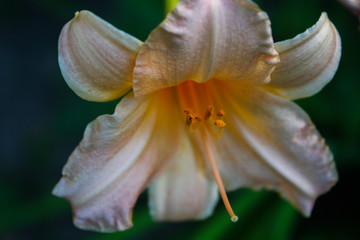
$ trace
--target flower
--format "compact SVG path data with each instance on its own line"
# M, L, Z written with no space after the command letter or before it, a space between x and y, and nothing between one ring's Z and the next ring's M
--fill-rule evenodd
M338 66L341 49L340 36L324 12L314 26L292 39L273 44L269 17L250 0L183 0L151 34L144 43L112 26L89 11L77 12L72 20L64 26L59 39L59 62L62 73L68 85L82 98L92 101L108 101L124 96L116 108L114 114L101 116L87 126L82 141L72 154L63 170L63 176L52 193L67 200L72 204L75 225L80 228L108 232L127 229L132 226L132 209L140 193L148 186L151 213L156 221L176 221L207 218L211 214L218 200L218 190L233 221L237 219L224 192L244 187L275 189L306 216L310 215L314 202L319 195L329 190L338 179L331 153L309 118L292 100L310 96L321 90L332 78Z

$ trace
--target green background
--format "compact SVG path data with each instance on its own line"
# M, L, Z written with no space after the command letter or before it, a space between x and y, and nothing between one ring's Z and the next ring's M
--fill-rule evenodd
M0 131L0 239L10 240L27 239L89 239L93 240L112 239L296 239L359 239L359 206L360 198L356 195L359 189L360 125L360 68L359 64L360 48L360 35L357 18L335 0L270 0L256 1L270 16L275 41L283 40L294 36L314 24L322 11L326 11L341 35L343 50L339 69L333 80L318 95L296 102L306 110L334 153L340 179L337 185L329 192L318 199L311 218L304 218L275 193L265 191L255 192L244 189L228 194L234 210L240 216L237 223L230 222L223 205L219 203L213 216L203 222L159 223L151 221L148 210L146 193L140 196L133 215L134 227L128 231L111 234L103 234L79 230L73 226L70 206L65 200L51 196L51 190L61 176L61 170L69 155L81 139L85 126L100 114L112 113L118 101L103 103L87 102L77 97L67 86L61 75L57 61L57 42L62 26L73 17L75 11L85 9L89 10L121 29L144 41L150 31L160 23L164 16L164 2L159 0L83 1L57 0L53 1L39 0L17 1L1 1L0 14L0 104L1 108Z

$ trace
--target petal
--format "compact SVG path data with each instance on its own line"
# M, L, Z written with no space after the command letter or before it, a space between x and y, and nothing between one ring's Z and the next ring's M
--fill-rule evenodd
M109 101L121 97L132 88L132 73L135 63L135 59L142 42L131 36L117 29L92 13L88 11L81 11L80 13L76 13L74 18L63 27L59 40L59 64L64 78L71 89L80 97L90 101Z
M162 221L177 221L203 219L211 215L218 200L218 189L216 183L211 179L207 178L204 172L204 166L201 157L193 147L188 139L185 137L181 147L175 156L176 160L163 174L150 185L149 190L149 203L152 215L155 220Z
M171 103L171 98L161 99L161 107L158 98L148 96L134 98L132 93L119 103L114 114L101 116L87 126L82 142L70 157L63 171L63 177L54 189L53 194L67 199L71 203L74 214L74 223L78 228L107 232L119 230L124 230L132 226L131 216L133 207L139 195L154 175L164 167L173 154L173 148L159 148L159 146L178 146L180 140L176 126L170 135L163 120L170 121L173 125L177 122L171 116L159 118L159 113L166 111L165 107L172 106L163 102ZM153 104L160 107L154 109Z
M269 75L273 70L278 61L278 55L274 48L269 19L266 13L261 11L251 0L225 0L221 1L215 0L184 0L179 2L175 9L169 14L164 22L152 32L139 52L133 77L135 95L147 94L162 88L178 85L186 80L192 80L200 83L210 79L235 80L250 84L264 84L270 80Z
M329 190L337 180L337 175L331 153L309 118L297 105L289 101L266 92L259 88L246 88L229 83L226 94L221 97L227 113L225 120L227 124L221 139L213 140L212 144L217 160L220 173L228 190L233 190L243 186L258 188L264 187L277 190L308 217L310 215L314 202L319 195Z
M267 85L266 89L276 94L289 99L295 99L307 97L315 94L321 90L333 77L338 67L341 54L341 42L340 37L336 29L328 18L326 13L323 13L317 23L303 33L298 35L292 39L276 43L274 48L279 52L281 61L277 66L271 76L271 82Z

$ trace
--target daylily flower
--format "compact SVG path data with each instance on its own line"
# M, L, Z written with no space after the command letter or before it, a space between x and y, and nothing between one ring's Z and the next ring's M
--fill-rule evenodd
M305 215L309 216L317 197L330 189L338 179L331 153L306 113L290 100L311 96L321 90L332 78L338 66L341 48L339 34L324 12L314 26L292 39L273 44L269 17L250 0L183 0L151 34L144 43L112 26L89 11L77 12L72 20L62 30L59 41L59 62L62 73L69 86L82 98L92 101L108 101L124 96L116 107L114 115L102 115L86 127L83 140L70 157L63 171L63 177L53 191L55 195L66 198L72 205L75 225L81 228L107 232L126 229L132 226L132 210L139 195L145 188L149 188L150 211L154 219L161 221L177 221L206 218L211 214L218 200L218 190L233 221L237 220L225 193L243 187L272 189L277 191Z

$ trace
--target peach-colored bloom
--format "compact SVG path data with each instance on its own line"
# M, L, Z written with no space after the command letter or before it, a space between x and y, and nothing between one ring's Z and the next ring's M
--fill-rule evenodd
M73 208L75 225L81 228L108 232L127 229L132 226L131 217L133 207L140 193L148 186L151 213L155 220L175 221L206 218L211 214L218 200L218 190L232 219L237 220L224 192L244 187L273 189L277 191L305 215L310 215L314 202L319 195L329 190L338 179L331 153L309 118L292 100L310 96L321 90L332 78L338 66L341 49L339 34L324 12L314 26L292 39L273 44L269 17L250 0L183 0L151 34L144 43L114 27L88 11L81 11L63 28L59 41L59 62L62 73L69 86L82 98L93 101L108 101L124 96L116 108L114 115L101 116L87 126L83 139L70 157L63 171L63 177L54 189L54 194L68 199Z

